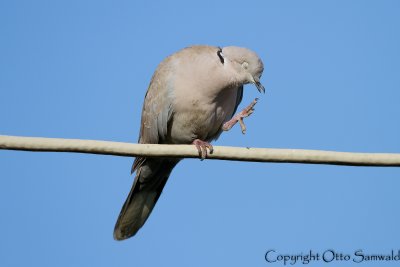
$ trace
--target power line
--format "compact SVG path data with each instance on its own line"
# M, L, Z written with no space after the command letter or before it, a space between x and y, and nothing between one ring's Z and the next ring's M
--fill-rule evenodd
M117 142L90 140L51 138L8 136L0 136L0 149L7 150L39 151L44 152L69 152L134 157L136 156L159 157L197 158L199 157L197 149L192 145L171 145L149 144L137 144ZM214 146L214 153L208 155L207 159L213 159L258 162L293 163L360 166L400 167L400 154L382 153L360 153L294 149L245 148L243 147L234 147Z

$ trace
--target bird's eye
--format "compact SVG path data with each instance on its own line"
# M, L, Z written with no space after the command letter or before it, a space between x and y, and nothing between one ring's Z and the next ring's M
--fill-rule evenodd
M219 48L218 52L217 50L217 54L222 64L224 64L224 56L222 52L222 48Z
M246 71L248 69L248 65L250 65L246 62L244 62L243 61L242 66Z

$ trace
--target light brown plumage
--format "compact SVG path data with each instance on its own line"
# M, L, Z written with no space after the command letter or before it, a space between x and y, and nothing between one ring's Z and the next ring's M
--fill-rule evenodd
M158 67L153 76L146 94L142 112L142 119L139 139L139 143L180 144L190 144L197 139L209 142L218 138L222 131L222 125L233 116L242 98L244 84L254 83L260 91L264 90L259 80L263 70L263 63L254 52L245 48L233 47L193 46L182 50L166 58ZM149 216L172 170L180 159L173 159L149 158L137 157L133 165L132 172L136 171L136 176L131 190L117 220L114 231L114 238L119 241L133 236L143 225Z

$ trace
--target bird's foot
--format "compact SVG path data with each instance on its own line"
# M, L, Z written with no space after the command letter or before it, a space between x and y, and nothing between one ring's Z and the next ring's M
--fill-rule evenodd
M227 131L231 129L237 122L239 122L241 129L241 130L244 135L246 131L246 127L243 121L244 118L250 116L254 111L254 107L256 104L258 100L258 98L255 98L250 105L245 108L234 116L228 121L223 124L222 129L222 130Z
M191 143L195 145L197 149L201 160L204 160L207 156L207 150L208 148L211 155L213 152L213 147L210 143L203 141L199 139L196 139Z

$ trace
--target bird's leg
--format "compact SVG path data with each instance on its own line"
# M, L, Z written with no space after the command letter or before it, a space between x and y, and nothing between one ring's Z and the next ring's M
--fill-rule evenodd
M213 147L210 143L203 141L199 139L196 139L191 143L195 145L199 153L201 160L204 160L207 156L207 149L209 149L211 155L213 152Z
M239 122L241 129L241 130L244 135L246 131L246 127L243 121L244 118L250 116L254 111L254 107L256 104L258 100L258 98L255 98L250 105L249 105L240 112L238 113L234 116L228 121L223 124L222 129L222 130L227 131L231 129L237 122Z

